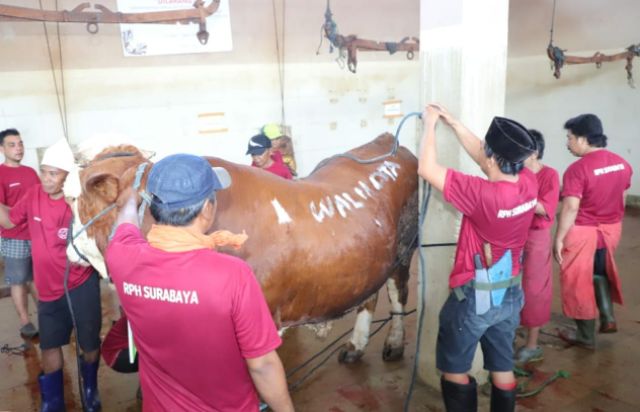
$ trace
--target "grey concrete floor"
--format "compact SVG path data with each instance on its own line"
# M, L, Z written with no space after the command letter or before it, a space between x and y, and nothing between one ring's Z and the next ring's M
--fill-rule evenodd
M517 411L640 411L640 391L636 387L640 378L640 276L640 215L638 211L628 210L624 223L623 237L617 254L626 300L624 307L616 307L619 329L618 334L598 336L598 349L594 351L565 346L556 336L556 328L572 325L561 315L557 269L554 278L554 298L552 322L543 329L542 342L546 359L528 369L534 374L528 384L532 389L561 369L567 371L571 377L556 381L537 396L519 400ZM344 412L367 411L401 411L409 383L414 359L416 319L415 314L406 318L407 327L405 357L398 362L384 363L380 354L388 326L373 338L360 364L350 365L339 364L335 354L313 373L292 395L298 411ZM0 411L36 411L40 403L37 381L40 354L35 340L23 355L0 354ZM354 314L350 314L335 323L330 335L323 341L316 339L313 332L306 328L291 329L285 334L284 343L279 352L288 371L303 362L353 325ZM99 385L105 411L141 411L141 404L136 400L137 376L120 374L102 366L99 373ZM0 345L17 346L25 342L18 336L18 322L10 298L0 299ZM80 411L73 346L65 347L65 397L68 411ZM443 411L439 393L418 383L413 396L411 411ZM103 286L102 293L104 318L103 333L107 331L113 316L110 309L111 289ZM388 313L386 293L382 292L374 319L384 319ZM415 308L416 267L412 271L412 288L408 309ZM488 398L480 394L480 410L488 410ZM291 378L292 383L307 372L308 367Z

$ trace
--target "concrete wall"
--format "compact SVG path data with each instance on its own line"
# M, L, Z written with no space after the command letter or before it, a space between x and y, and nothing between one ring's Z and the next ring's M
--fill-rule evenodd
M250 162L245 154L247 141L265 123L280 120L280 104L277 68L271 65L239 65L93 69L65 71L70 142L77 143L97 133L114 132L126 134L142 148L156 151L159 156L177 152L214 155L242 163ZM397 120L391 121L383 118L383 100L401 98L406 111L418 110L419 63L393 62L361 63L358 76L341 70L332 63L287 65L286 121L291 127L301 175L305 175L323 158L363 143L386 131L395 132ZM35 148L49 145L63 136L50 72L43 71L3 72L0 87L0 127L15 127L20 130L28 148L25 163L33 166L36 162ZM229 132L200 134L198 113L224 112L224 124ZM411 148L415 146L415 132L405 130L401 142Z
M593 64L566 66L562 69L561 79L555 79L550 69L550 60L545 56L511 58L508 63L506 105L506 114L520 121L528 127L535 128L543 133L546 140L545 161L561 173L576 159L566 150L566 133L563 127L565 121L574 116L584 113L594 113L600 117L609 140L608 148L624 157L635 169L629 194L640 195L640 89L629 87L626 78L625 61L604 63L599 70ZM640 71L636 60L635 76L640 88ZM614 50L599 50L607 54L619 53L621 49ZM593 55L594 51L586 51L575 54L586 56Z
M401 52L393 56L380 52L358 54L358 74L353 74L336 64L337 53L329 54L327 39L316 56L326 2L287 2L283 20L282 0L276 0L275 21L272 2L252 0L234 0L229 3L234 47L233 52L171 56L123 58L118 27L114 25L101 25L99 34L89 35L82 24L62 24L61 28L64 74L70 142L78 143L98 133L115 132L127 135L143 148L156 151L159 157L175 152L216 155L239 163L250 163L245 154L247 141L264 123L281 121L281 106L279 68L284 67L284 89L285 123L290 125L301 176L309 173L321 159L364 143L386 131L394 132L399 120L388 120L383 117L383 101L400 98L405 113L419 110L420 67L417 57L409 62ZM15 127L21 131L27 147L26 165L36 166L36 149L53 143L63 135L42 23L1 22L0 27L0 128ZM387 2L358 0L332 2L334 17L341 34L357 33L362 38L399 41L403 36L417 36L419 31L418 0L405 1L401 8ZM201 134L198 114L223 111L225 132ZM56 73L60 85L58 52L55 25L48 25ZM403 134L402 143L412 149L415 145L415 130L411 121ZM280 51L284 51L284 63L279 67L275 43L277 25ZM60 8L71 9L77 1L60 1ZM100 2L114 10L115 0ZM2 3L25 6L22 1L6 1ZM45 8L54 9L53 1L44 1Z

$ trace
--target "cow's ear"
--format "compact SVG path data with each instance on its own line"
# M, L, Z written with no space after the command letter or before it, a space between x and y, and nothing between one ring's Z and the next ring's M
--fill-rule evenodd
M99 197L107 203L113 203L117 199L119 191L119 179L114 174L101 172L89 176L86 180L84 186L84 190L88 193Z

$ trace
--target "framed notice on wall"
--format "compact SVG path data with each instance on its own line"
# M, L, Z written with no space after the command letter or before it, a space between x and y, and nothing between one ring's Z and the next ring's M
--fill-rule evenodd
M218 10L207 18L206 28L209 33L208 44L202 45L196 36L200 26L196 23L188 24L121 24L121 35L124 57L217 52L232 50L232 43L229 7L229 0L221 0ZM137 13L159 11L166 11L193 8L194 0L118 0L118 11L128 13ZM207 5L212 0L204 0Z

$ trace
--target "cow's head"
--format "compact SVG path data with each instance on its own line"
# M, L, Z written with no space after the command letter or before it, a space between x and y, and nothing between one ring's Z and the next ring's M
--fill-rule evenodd
M85 227L91 220L113 205L117 205L119 197L123 190L133 185L135 177L137 166L148 161L143 153L132 145L121 145L105 149L83 168L78 168L70 172L65 183L64 192L73 212L73 243L67 248L67 254L71 262L86 265L91 264L103 277L107 277L107 271L104 261L103 255L117 215L117 206L108 211ZM140 185L144 188L146 172Z

